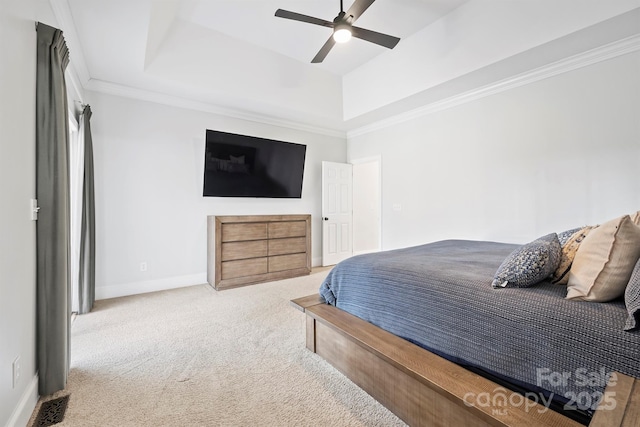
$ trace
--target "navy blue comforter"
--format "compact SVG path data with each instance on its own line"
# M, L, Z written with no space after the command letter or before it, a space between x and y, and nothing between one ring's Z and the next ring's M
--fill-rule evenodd
M491 242L448 240L415 247L352 257L336 265L321 285L320 293L326 302L457 363L480 370L529 390L541 392L589 412L596 406L604 390L608 374L613 371L640 378L640 333L623 331L627 313L623 300L599 303L566 300L566 287L543 282L531 288L493 289L490 284L500 264L517 245Z

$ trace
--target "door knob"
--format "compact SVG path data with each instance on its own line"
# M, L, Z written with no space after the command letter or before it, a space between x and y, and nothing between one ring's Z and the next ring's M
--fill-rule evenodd
M328 221L330 219L328 217L324 217L323 219L324 221Z

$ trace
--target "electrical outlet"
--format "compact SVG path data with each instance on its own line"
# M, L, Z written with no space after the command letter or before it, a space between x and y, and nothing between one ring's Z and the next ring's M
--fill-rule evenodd
M140 271L143 272L147 271L147 263L145 262L141 262L140 265Z
M20 356L19 356L13 361L12 365L13 379L12 388L15 388L19 381L21 375Z

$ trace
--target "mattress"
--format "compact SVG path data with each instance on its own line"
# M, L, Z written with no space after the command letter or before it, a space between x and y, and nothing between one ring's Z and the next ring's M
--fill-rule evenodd
M352 257L338 264L329 273L318 291L326 302L456 363L482 373L525 394L533 392L554 401L553 406L575 413L574 420L590 417L601 399L610 373L614 371L640 378L640 333L623 331L627 315L623 300L601 303L566 300L566 287L544 281L531 288L491 288L491 281L502 261L518 246L506 243L460 240L447 240L414 247Z

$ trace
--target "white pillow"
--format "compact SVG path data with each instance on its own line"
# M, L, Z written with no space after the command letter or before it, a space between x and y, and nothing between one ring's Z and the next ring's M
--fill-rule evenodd
M625 289L635 265L640 256L640 228L634 224L629 215L627 215L607 222L594 229L584 238L575 255L569 274L567 299L603 302L609 301L624 295Z

